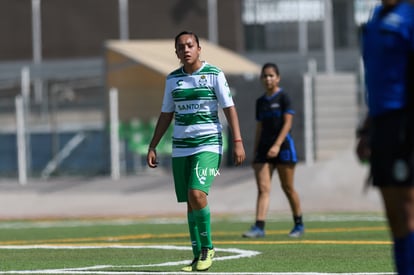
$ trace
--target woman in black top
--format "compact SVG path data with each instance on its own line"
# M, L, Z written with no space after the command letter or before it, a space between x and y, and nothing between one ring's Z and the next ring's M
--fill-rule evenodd
M256 221L249 231L244 233L242 237L256 238L265 236L265 221L269 206L272 176L275 167L278 173L282 188L288 199L293 215L295 226L288 235L292 237L300 237L304 232L304 226L302 220L302 215L299 196L294 187L294 171L297 158L294 142L290 134L294 112L291 106L289 95L279 86L280 78L279 70L276 64L268 63L262 66L261 77L266 93L256 100L256 119L257 121L254 150L254 161L253 165L258 189L258 194L256 208Z

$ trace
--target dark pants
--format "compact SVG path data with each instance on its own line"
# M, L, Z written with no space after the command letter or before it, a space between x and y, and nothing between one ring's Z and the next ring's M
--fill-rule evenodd
M414 186L413 174L414 170L414 134L414 121L408 116L406 111L400 110L386 113L386 114L373 118L371 138L371 173L373 181L373 185L381 187L388 186Z

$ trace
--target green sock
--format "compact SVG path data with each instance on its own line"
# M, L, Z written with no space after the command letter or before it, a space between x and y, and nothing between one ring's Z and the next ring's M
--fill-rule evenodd
M202 209L198 210L193 210L194 215L197 225L199 231L199 235L201 243L201 247L205 247L212 248L213 246L211 236L211 232L210 213L210 209L208 205Z
M195 217L194 212L190 212L188 213L187 214L188 224L190 236L194 258L198 258L200 254L201 250L201 245L198 228L197 226Z

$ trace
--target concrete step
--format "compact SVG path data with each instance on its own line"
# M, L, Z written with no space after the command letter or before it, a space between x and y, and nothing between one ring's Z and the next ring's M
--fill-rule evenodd
M327 117L333 117L354 116L357 112L357 107L354 103L354 105L343 105L339 106L331 105L331 104L328 106L324 105L318 106L317 107L316 117L320 118Z
M315 133L318 138L323 139L331 139L355 137L355 129L353 128L335 128L337 129L325 128L326 129L320 128L322 129L317 129L316 133Z

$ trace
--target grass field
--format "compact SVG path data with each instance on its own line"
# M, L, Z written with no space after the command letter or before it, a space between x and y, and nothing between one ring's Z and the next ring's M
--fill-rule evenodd
M63 220L0 221L0 274L151 274L155 273L170 274L183 274L179 268L193 258L189 245L186 221L181 217L160 218ZM351 214L310 214L305 217L306 233L301 239L288 238L287 234L292 225L291 219L287 215L274 217L267 221L267 237L260 239L244 239L240 235L250 227L253 217L215 216L213 220L213 239L216 249L216 257L212 268L202 274L276 274L280 273L311 274L333 273L360 274L388 274L393 273L391 258L391 244L386 223L381 213Z

